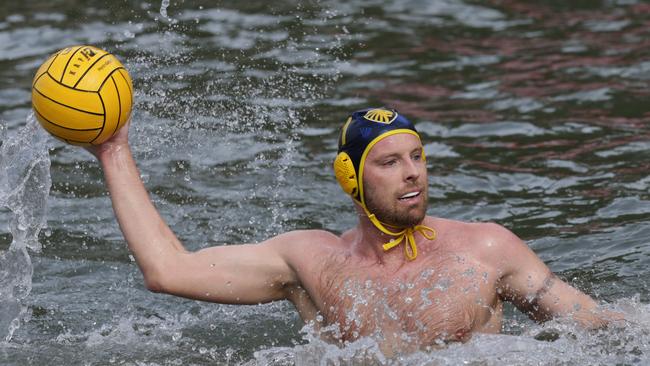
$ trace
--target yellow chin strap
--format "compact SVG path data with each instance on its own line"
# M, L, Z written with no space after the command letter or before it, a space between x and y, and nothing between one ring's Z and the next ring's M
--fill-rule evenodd
M429 240L434 240L436 237L436 232L434 229L424 225L418 225L404 229L398 232L394 232L389 230L378 220L374 214L372 214L363 206L364 210L370 220L374 225L378 229L385 234L396 237L388 242L382 245L384 251L387 251L397 246L404 241L404 250L406 258L411 261L417 258L417 248L414 233L416 231L420 232L423 236Z

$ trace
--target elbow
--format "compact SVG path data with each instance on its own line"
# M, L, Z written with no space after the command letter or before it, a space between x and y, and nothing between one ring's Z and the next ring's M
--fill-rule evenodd
M168 293L169 282L165 275L163 270L159 268L154 268L152 269L143 270L144 282L145 286L150 292L159 293Z
M174 287L177 281L177 277L178 269L177 265L181 257L176 253L163 253L159 255L154 259L138 262L139 267L143 276L145 288L150 291L156 293L172 293Z
M165 255L161 255L155 260L147 262L146 265L139 265L144 278L144 284L147 289L152 292L156 293L177 294L179 290L182 292L181 278L184 277L180 274L187 272L182 268L187 268L186 261L183 259L187 257L180 253L168 253Z
M145 276L144 280L145 286L150 292L159 293L163 293L165 292L163 283L159 278L152 276Z

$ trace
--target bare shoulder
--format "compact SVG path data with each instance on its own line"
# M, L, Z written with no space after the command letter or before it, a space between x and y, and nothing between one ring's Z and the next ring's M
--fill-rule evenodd
M272 246L274 252L277 253L291 270L294 280L302 286L306 283L314 283L317 279L313 277L318 275L326 265L328 259L338 253L344 252L346 247L343 240L335 234L324 230L298 230L285 233L268 240L262 244Z
M452 247L456 250L470 253L483 262L495 263L502 262L522 251L529 251L528 246L517 236L509 230L501 225L489 222L481 223L471 223L453 220L441 219L434 219L436 229L438 232L441 242Z
M321 243L325 242L330 243L334 243L340 241L340 237L333 233L325 230L294 230L279 235L269 240L287 243L289 245L294 245L298 244L309 245L309 243Z
M341 245L341 238L333 233L323 230L294 230L274 237L265 241L261 244L273 247L276 250L289 257L297 256L301 256L308 254L312 256L320 251L332 249Z

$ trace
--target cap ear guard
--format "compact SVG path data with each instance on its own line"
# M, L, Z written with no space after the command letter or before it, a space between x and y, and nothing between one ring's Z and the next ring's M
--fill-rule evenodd
M340 152L337 156L334 162L334 172L337 180L344 192L350 195L355 199L358 191L358 185L355 168L349 155L345 152Z

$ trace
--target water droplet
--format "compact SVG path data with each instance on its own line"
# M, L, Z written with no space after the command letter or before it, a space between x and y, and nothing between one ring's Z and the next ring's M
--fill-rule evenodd
M181 331L177 331L177 332L172 333L172 340L176 342L182 338L182 333Z

